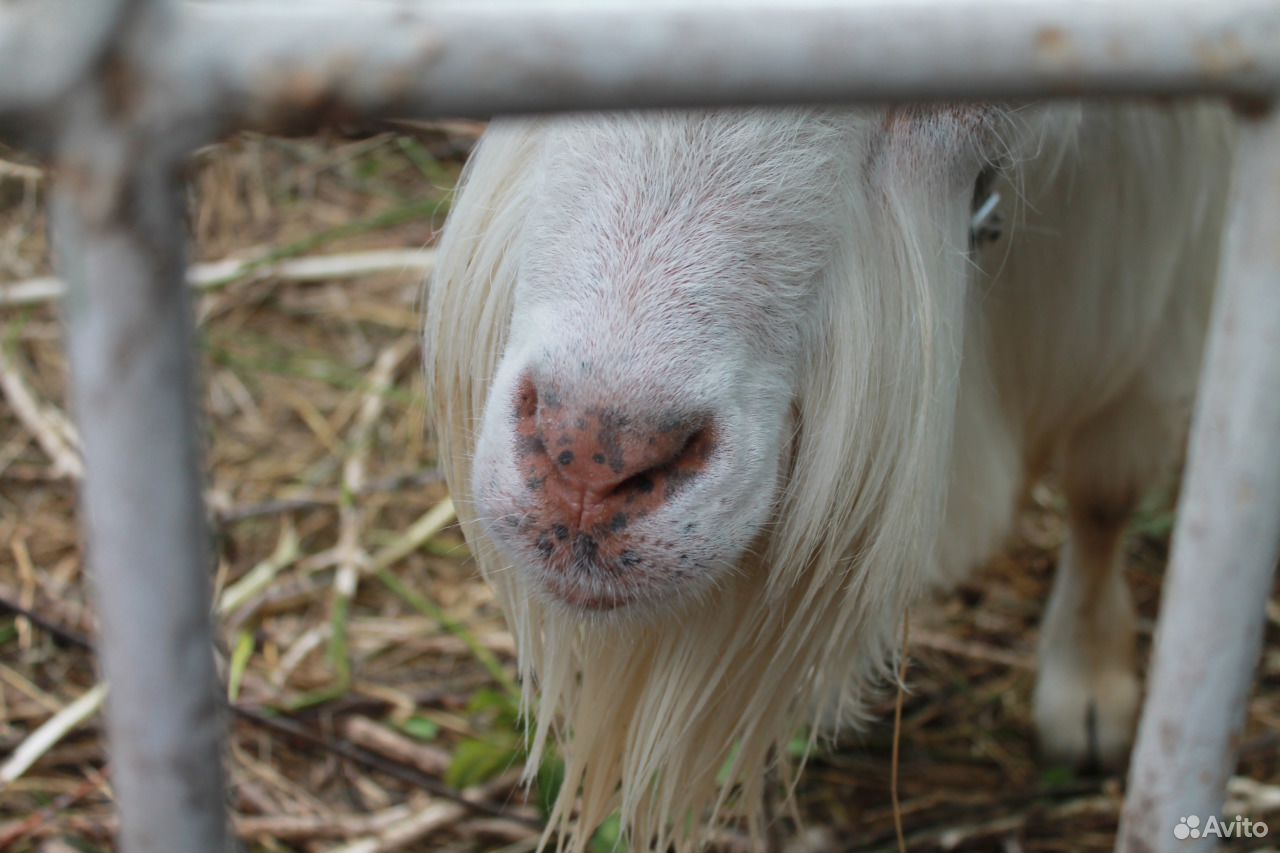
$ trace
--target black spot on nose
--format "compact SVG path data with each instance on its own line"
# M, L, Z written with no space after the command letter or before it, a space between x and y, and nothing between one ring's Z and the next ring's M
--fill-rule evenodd
M612 519L609 527L610 531L616 533L625 529L629 522L628 516L624 513L617 513Z
M597 464L604 464L606 461L606 457L600 453L595 453L592 458L593 462Z
M574 455L572 451L566 450L559 455L558 460L559 464L563 466L569 466L574 460Z
M585 534L577 536L574 541L573 546L574 556L579 560L594 563L598 555L599 547L597 542L594 537Z
M569 532L567 527L562 524L555 524L552 529L556 539L562 541L568 538Z

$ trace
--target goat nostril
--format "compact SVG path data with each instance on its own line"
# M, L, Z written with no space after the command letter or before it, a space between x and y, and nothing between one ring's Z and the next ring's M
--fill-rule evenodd
M709 426L703 426L690 434L671 457L620 482L602 496L644 496L653 492L656 482L665 480L669 483L681 481L701 471L705 466L715 444L714 429Z
M688 438L677 456L673 461L676 466L684 468L699 468L704 465L714 449L715 441L714 429L708 425L695 430Z
M655 420L625 417L613 408L579 407L560 401L552 388L535 386L531 377L522 377L513 397L517 439L516 456L527 486L559 526L556 537L546 536L548 548L568 540L575 531L592 530L596 536L625 531L633 520L657 510L695 481L708 465L718 440L715 422L709 415Z
M518 387L515 404L515 417L520 421L532 420L536 417L538 402L538 393L531 377L525 376L521 381Z
M655 468L632 476L621 482L607 493L604 497L615 495L624 495L631 493L643 495L652 492L654 485L652 474L657 472Z
M713 427L705 424L691 432L681 445L678 451L667 461L655 468L667 474L684 475L693 475L704 468L714 448L715 436Z

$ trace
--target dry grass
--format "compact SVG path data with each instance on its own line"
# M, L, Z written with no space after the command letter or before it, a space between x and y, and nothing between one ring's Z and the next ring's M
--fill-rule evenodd
M216 535L219 655L235 710L228 761L237 831L248 848L269 850L388 849L530 849L539 819L537 791L527 795L512 781L521 755L510 690L512 645L488 591L474 575L437 473L418 367L418 275L410 271L343 281L289 282L251 275L200 297L210 498ZM903 704L898 788L907 849L1110 850L1120 796L1118 778L1082 778L1035 762L1028 712L1035 629L1063 532L1053 493L1041 489L1023 521L1019 544L946 601L912 614L910 688ZM95 687L93 659L82 643L95 629L76 532L74 431L65 427L65 365L55 307L0 307L0 372L8 381L0 408L0 597L33 617L0 611L0 762L49 719ZM238 139L199 156L191 202L196 260L311 255L379 248L417 248L431 244L474 127L464 125L346 140ZM112 843L111 777L98 716L89 714L0 792L0 850L107 849ZM813 756L796 796L803 829L780 817L777 838L790 849L897 849L890 785L895 697L888 695L865 732ZM43 177L14 163L0 170L0 281L50 274L43 218ZM1272 606L1259 690L1251 702L1240 775L1267 785L1280 784L1280 607ZM1167 511L1144 511L1131 550L1130 579L1148 629L1155 613L1169 525ZM1256 817L1280 824L1276 788L1253 790ZM732 850L741 840L726 833L721 846Z

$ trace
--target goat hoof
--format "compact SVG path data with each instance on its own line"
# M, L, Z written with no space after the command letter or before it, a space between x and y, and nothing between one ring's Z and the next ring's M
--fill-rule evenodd
M1115 668L1088 673L1074 667L1058 669L1048 666L1041 670L1033 702L1033 713L1041 756L1046 762L1092 772L1112 772L1123 767L1127 760L1133 737L1140 701L1140 690L1137 678L1133 673Z

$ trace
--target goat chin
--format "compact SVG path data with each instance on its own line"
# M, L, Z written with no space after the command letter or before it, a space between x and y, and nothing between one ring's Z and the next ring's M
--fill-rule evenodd
M857 719L867 697L888 675L905 612L929 589L947 585L1002 544L1024 485L1059 460L1069 465L1068 492L1084 509L1126 505L1176 459L1195 382L1214 277L1230 147L1230 121L1221 108L1113 105L885 110L788 109L502 120L491 125L469 163L443 238L426 305L426 363L440 453L466 534L514 632L532 731L530 769L554 737L560 740L567 771L549 828L568 849L581 849L598 823L617 809L633 849L697 848L720 822L740 819L761 844L763 787L769 770L791 777L784 746L802 729L813 740ZM971 246L970 221L978 178L1002 198L1000 239ZM1069 624L1051 614L1045 658L1061 695L1073 670Z

